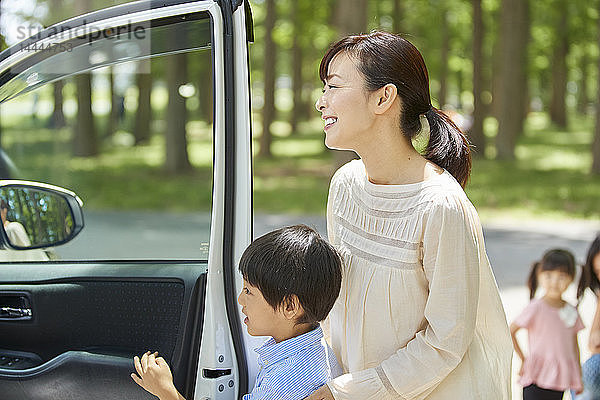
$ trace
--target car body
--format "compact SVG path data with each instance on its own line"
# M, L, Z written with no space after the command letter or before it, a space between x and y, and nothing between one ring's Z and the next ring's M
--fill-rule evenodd
M242 286L236 264L252 237L252 180L248 40L252 33L248 2L240 0L196 1L168 0L144 0L89 13L46 28L0 54L0 100L7 113L19 113L45 96L44 87L78 74L140 60L204 50L209 53L213 106L206 147L208 152L200 152L212 180L209 211L198 218L210 225L200 240L201 253L188 255L176 245L187 239L186 229L195 230L195 215L138 229L142 217L150 224L162 214L120 213L95 215L80 208L89 200L57 187L9 180L0 182L0 195L11 192L14 199L29 189L47 198L44 202L69 203L71 223L60 240L46 239L13 251L53 246L60 257L41 261L0 261L0 309L8 310L0 318L0 397L10 399L52 399L63 398L108 399L138 399L153 398L131 380L132 358L147 350L158 351L170 363L177 389L188 399L237 399L250 390L257 372L253 349L263 339L247 336L236 298ZM44 167L19 178L57 184L78 191L68 183L69 172L61 168ZM15 129L5 150L16 154L27 153L32 139ZM53 141L65 132L56 130L39 142L41 148L62 148ZM161 233L170 224L183 228L170 231L180 239L167 243ZM85 158L72 157L68 161L85 171ZM11 244L5 227L1 237L6 248L19 248ZM32 93L43 93L17 106L9 106ZM138 40L132 33L149 32L151 41ZM151 187L171 184L161 176ZM163 40L166 36L180 38L174 42ZM73 226L80 226L81 233L78 237ZM105 230L93 229L104 224Z

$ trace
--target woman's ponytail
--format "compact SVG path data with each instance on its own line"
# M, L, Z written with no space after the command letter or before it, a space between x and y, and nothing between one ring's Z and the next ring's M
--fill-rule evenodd
M424 154L424 157L450 172L464 189L468 181L471 170L471 164L470 145L468 139L448 116L433 106L425 113L429 126L429 141Z
M540 264L540 262L535 262L532 266L528 277L527 284L530 291L530 299L533 299L535 295L538 286L537 277L538 268Z

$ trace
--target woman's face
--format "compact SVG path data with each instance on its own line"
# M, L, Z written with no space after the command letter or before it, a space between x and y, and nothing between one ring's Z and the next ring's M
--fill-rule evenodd
M365 88L364 78L357 68L357 60L349 56L347 52L342 51L334 56L329 65L322 96L316 101L316 109L320 112L325 123L324 131L326 136L325 143L328 148L337 149L354 150L358 152L362 144L369 140L368 133L374 122L374 115L369 106L369 93Z
M592 268L594 273L599 280L600 280L600 253L597 253L594 257L592 261Z

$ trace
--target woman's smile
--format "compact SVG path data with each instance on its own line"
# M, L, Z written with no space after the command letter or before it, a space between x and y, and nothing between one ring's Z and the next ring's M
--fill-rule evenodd
M332 127L337 121L337 118L335 117L328 117L324 116L322 117L325 121L324 131L326 131Z

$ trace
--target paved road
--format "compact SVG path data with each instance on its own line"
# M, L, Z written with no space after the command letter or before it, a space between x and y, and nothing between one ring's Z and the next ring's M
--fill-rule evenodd
M209 249L201 243L208 243L209 214L171 214L152 212L102 212L86 211L86 226L80 235L71 243L55 249L63 259L74 259L163 258L170 258L174 254L183 259L200 258ZM581 221L561 222L515 221L501 221L483 225L488 255L499 285L501 289L523 286L531 263L540 257L544 250L554 247L563 247L572 250L581 262L584 258L586 249L596 232L600 230L600 224ZM272 215L256 214L254 231L255 237L275 228L291 224L302 223L312 226L326 236L326 223L324 217L314 216Z

